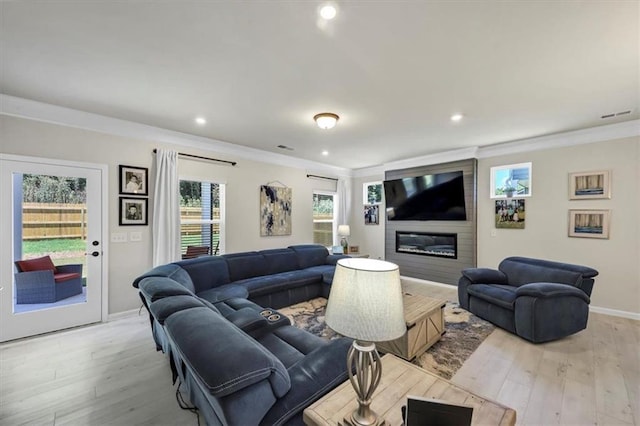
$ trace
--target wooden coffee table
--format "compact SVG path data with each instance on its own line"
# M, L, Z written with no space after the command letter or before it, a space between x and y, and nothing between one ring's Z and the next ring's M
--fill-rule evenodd
M407 360L411 360L424 352L436 342L438 341L445 331L444 326L444 308L447 301L443 300L430 298L422 295L409 292L404 292L403 297L404 313L407 332L401 337L392 341L377 343L376 346L382 352L395 354Z
M392 355L388 354L382 357L382 376L381 381L372 399L371 408L389 424L393 426L398 426L402 424L401 407L407 404L407 395L443 400L449 403L470 406L474 407L472 425L490 425L511 426L515 425L516 413L513 409L474 394L447 381L434 374ZM345 420L357 407L356 395L351 384L348 380L339 386L309 407L303 411L303 419L306 425L313 426L323 425L327 426L343 425Z

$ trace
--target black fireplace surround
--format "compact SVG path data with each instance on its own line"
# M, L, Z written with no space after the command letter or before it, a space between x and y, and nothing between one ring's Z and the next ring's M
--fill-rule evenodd
M457 259L457 234L447 233L423 232L418 232L396 231L396 252L400 253L404 253Z

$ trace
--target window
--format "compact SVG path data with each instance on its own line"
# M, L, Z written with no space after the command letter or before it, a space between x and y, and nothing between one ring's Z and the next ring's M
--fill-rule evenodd
M336 212L337 212L334 193L322 192L313 192L313 242L328 247L332 247L334 243L335 217Z
M532 162L524 163L501 166L491 167L490 174L490 198L527 197L531 196L531 188Z
M194 257L204 254L218 255L224 253L224 193L225 185L211 182L191 180L180 180L181 246L182 258ZM188 246L192 248L187 250Z
M371 182L363 184L363 204L368 205L382 204L383 190L383 186L382 182Z

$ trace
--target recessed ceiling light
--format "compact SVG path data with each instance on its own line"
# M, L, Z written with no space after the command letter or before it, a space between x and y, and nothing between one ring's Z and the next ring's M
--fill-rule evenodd
M330 153L326 150L324 150L323 152L322 150L322 155L324 156L328 156L329 154Z
M196 116L195 121L198 125L202 125L206 124L206 119L202 117L197 117Z
M457 114L454 114L450 117L451 121L458 122L462 120L463 116L463 115L459 113L455 113Z
M337 12L336 8L332 5L329 4L324 6L320 9L320 15L323 19L328 20L334 19L337 13Z

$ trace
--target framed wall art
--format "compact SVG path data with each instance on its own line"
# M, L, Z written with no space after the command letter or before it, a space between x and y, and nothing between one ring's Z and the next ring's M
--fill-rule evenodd
M144 196L148 195L148 169L139 167L120 165L119 168L119 182L120 194L127 194L131 195Z
M611 186L609 171L593 171L589 172L585 172L569 173L569 199L573 200L578 199L606 199L610 198Z
M531 187L532 171L532 162L491 167L490 172L490 199L517 197L519 198L528 197L532 195Z
M292 221L291 217L292 207L292 192L291 188L285 187L278 187L265 185L261 185L260 190L260 236L278 236L291 235L292 231Z
M363 200L365 205L370 204L381 204L383 200L383 183L380 181L376 182L369 182L363 184Z
M364 206L364 221L365 225L379 225L379 205L373 205L369 204Z
M610 210L569 210L569 237L595 238L604 239L609 239Z
M495 201L495 227L505 229L525 229L525 199L503 199Z
M120 197L119 222L120 226L148 225L148 198L134 198Z

